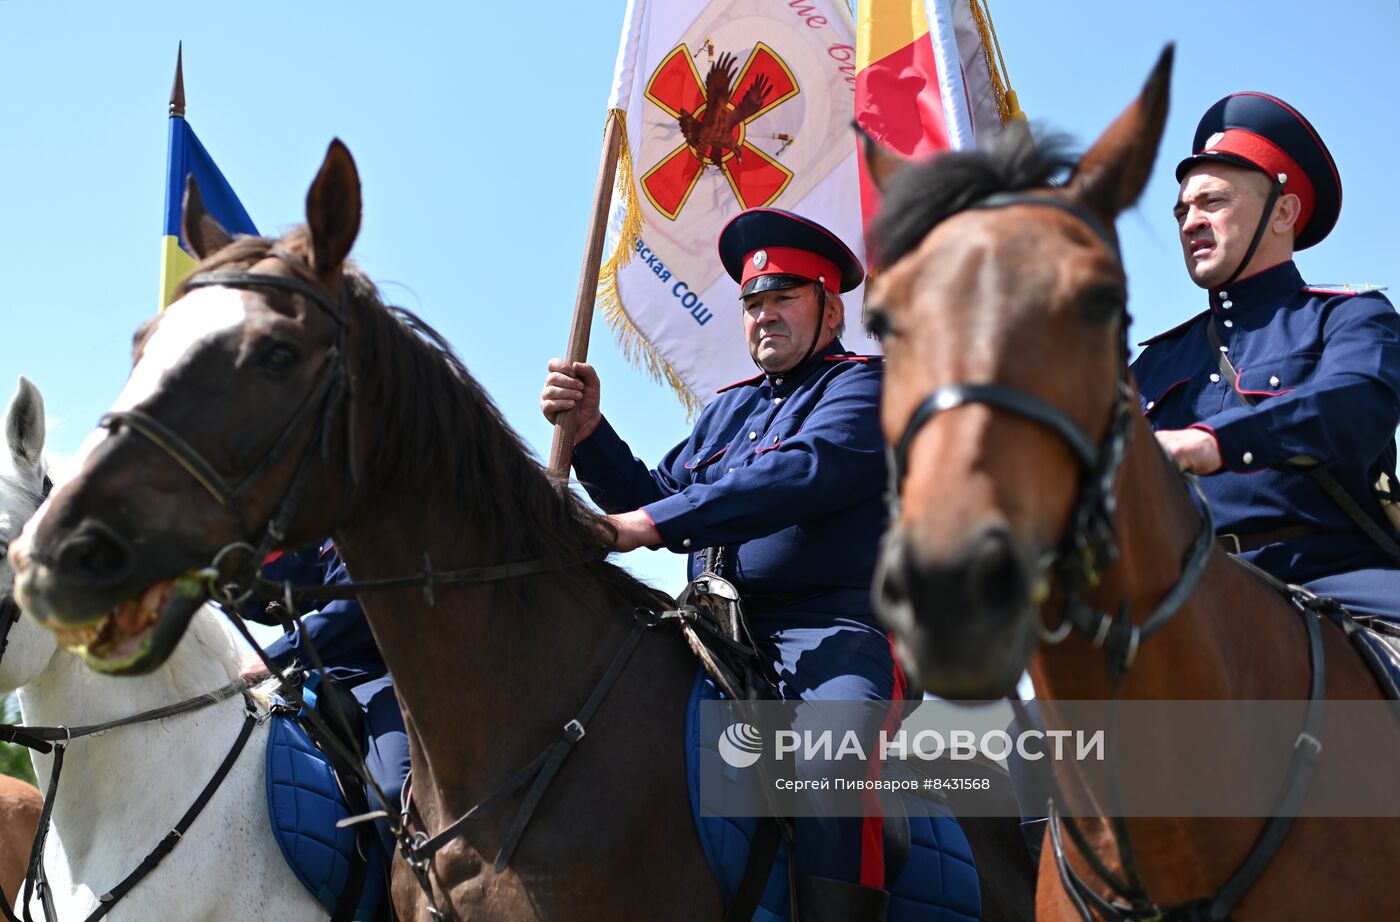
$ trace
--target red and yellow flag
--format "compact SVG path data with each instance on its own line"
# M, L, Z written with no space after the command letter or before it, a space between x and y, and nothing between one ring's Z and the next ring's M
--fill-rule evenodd
M984 0L861 0L857 28L855 116L863 129L881 145L909 159L922 159L944 150L966 148L998 134L1009 121L1024 118L1005 78L1005 68ZM868 223L879 204L862 167L861 184L862 209Z

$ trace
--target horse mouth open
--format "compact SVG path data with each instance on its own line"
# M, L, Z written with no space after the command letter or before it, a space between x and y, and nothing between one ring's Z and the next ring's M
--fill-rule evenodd
M126 600L93 620L76 627L48 625L61 645L82 658L87 666L97 672L110 675L137 675L149 672L163 664L180 639L193 615L208 598L207 584L200 573L192 572L151 585L138 597Z

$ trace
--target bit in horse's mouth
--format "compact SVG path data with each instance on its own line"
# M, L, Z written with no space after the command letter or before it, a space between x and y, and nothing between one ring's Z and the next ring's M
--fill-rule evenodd
M152 651L153 635L162 623L175 622L181 631L189 616L208 598L205 582L194 572L151 585L137 598L127 600L96 620L75 628L53 628L60 645L83 658L89 667L99 672L112 674L139 671Z

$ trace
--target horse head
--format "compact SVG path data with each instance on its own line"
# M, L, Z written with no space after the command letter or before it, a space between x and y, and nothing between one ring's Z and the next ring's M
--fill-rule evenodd
M1040 605L1071 582L1096 581L1111 564L1114 479L1104 455L1141 420L1126 383L1126 281L1117 251L1115 217L1137 200L1150 174L1166 116L1172 51L1165 49L1143 91L1075 165L1050 147L1039 150L1013 132L992 150L944 154L925 165L900 165L867 143L866 160L886 202L873 236L881 271L867 294L867 325L882 340L887 367L881 424L893 451L898 513L885 539L876 588L877 602L908 672L932 693L955 698L999 698L1013 689L1037 643Z
M192 178L186 189L182 235L201 262L170 307L137 330L130 378L97 432L85 444L76 474L51 496L11 548L18 597L25 610L102 673L144 673L164 663L198 608L214 594L231 593L230 582L249 585L267 551L329 534L351 483L350 375L347 369L346 260L360 225L359 176L347 148L334 140L306 199L307 224L278 240L230 237L207 212Z
M5 435L8 451L0 454L0 547L8 547L41 503L47 491L48 475L43 453L46 428L42 395L33 383L22 375L6 412ZM27 683L45 667L56 648L53 637L26 619L21 618L13 598L14 574L11 567L0 562L0 692L7 692Z

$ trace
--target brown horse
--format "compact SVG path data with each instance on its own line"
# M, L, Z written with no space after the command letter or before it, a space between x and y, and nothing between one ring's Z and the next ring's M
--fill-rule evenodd
M255 288L199 287L137 334L133 377L114 410L124 414L86 456L80 474L58 489L14 549L19 589L31 615L59 631L65 642L84 644L91 666L137 672L162 662L202 599L180 575L205 567L223 547L247 551L266 540L261 525L277 517L278 545L293 546L330 533L355 577L370 580L423 572L536 561L546 574L369 593L363 605L405 711L413 770L413 802L424 829L436 833L481 802L564 732L635 628L634 609L660 605L658 595L606 561L600 520L570 494L556 489L445 343L409 313L387 309L363 274L346 260L360 224L360 185L350 154L334 142L307 198L307 226L281 239L230 239L207 214L192 186L185 212L185 237L202 258L199 273L250 271L263 279ZM507 868L493 868L520 797L489 810L432 856L428 870L434 901L448 918L521 920L714 919L721 917L721 895L695 834L687 800L682 726L695 665L677 634L647 631L540 804ZM400 919L428 918L427 899L403 860L395 861L393 895ZM226 470L247 475L222 503L198 486L220 483ZM170 454L145 434L141 411L161 420L160 445L187 449Z
M944 156L924 166L899 166L879 150L866 153L887 204L875 240L884 269L867 294L869 325L882 339L888 362L882 422L893 451L901 498L898 517L888 536L876 591L907 670L930 692L950 697L995 698L1010 693L1028 662L1047 724L1056 725L1055 699L1309 699L1310 643L1318 622L1216 547L1209 525L1143 419L1127 373L1127 289L1112 225L1139 197L1152 167L1167 111L1171 53L1169 48L1136 99L1076 164L1024 144ZM1298 818L1258 875L1247 873L1221 894L1267 825L1263 818L1098 818L1085 791L1104 780L1076 763L1059 775L1067 814L1079 813L1084 850L1064 839L1071 871L1088 884L1081 893L1062 881L1051 841L1043 852L1037 903L1041 918L1221 918L1238 901L1239 919L1395 918L1394 877L1400 866L1400 821ZM1379 689L1337 628L1327 621L1317 641L1328 699L1376 699ZM1291 753L1285 749L1253 779L1264 791L1282 790ZM1313 785L1326 785L1337 764L1322 757Z
M43 804L43 794L32 784L7 775L0 775L0 886L6 899L13 905L26 872L31 848Z

